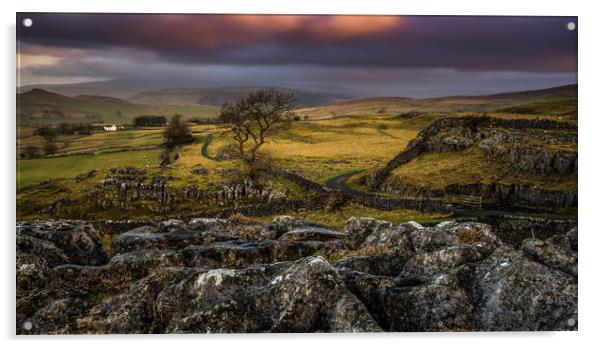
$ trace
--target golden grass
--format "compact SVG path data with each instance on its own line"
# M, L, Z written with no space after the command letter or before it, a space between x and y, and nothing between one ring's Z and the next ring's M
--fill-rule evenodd
M232 214L228 217L228 221L235 224L247 225L256 224L260 223L260 220L257 219L252 217L247 216L241 213L237 212Z
M398 178L408 184L427 189L441 189L448 185L457 184L491 183L533 185L544 189L577 191L577 175L538 175L515 170L503 163L486 156L483 151L474 146L462 151L439 153L426 153L408 163L397 168L392 172L392 176Z
M476 229L470 228L461 228L463 229L459 229L456 233L458 240L461 244L472 244L477 242L481 239L480 238L479 234Z
M319 254L316 256L321 256L331 263L351 257L357 257L376 256L381 255L391 250L385 245L376 245L374 246L370 246L357 249L349 250L342 249L328 254Z

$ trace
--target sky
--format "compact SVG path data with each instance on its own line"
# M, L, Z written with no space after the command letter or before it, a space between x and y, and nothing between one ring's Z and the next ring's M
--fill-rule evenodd
M151 79L166 87L249 86L278 86L331 91L342 91L364 96L432 97L450 95L472 95L542 88L577 83L577 30L569 31L566 24L578 21L575 17L409 16L352 16L137 14L107 14L21 13L17 15L18 59L19 85L73 83L117 79ZM23 18L32 18L33 25L27 28L21 25Z

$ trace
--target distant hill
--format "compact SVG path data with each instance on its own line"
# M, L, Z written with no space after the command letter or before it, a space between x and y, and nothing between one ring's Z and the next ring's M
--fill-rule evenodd
M176 88L142 92L128 98L127 100L134 103L144 104L165 105L191 105L198 104L220 106L226 102L236 100L246 96L250 93L259 89L266 89L273 88L280 91L294 94L297 106L313 106L332 103L352 99L351 95L342 93L332 92L311 91L278 87L263 86L251 87L235 87L184 88Z
M33 89L25 93L17 94L17 114L19 124L71 122L69 123L90 123L97 122L126 123L131 121L135 116L144 115L161 115L170 116L175 113L179 113L187 117L215 117L218 111L216 107L200 105L184 106L140 105L116 98L103 96L80 95L73 97L66 96L41 89Z
M506 100L519 99L523 100L532 99L560 99L577 98L578 86L577 84L569 84L571 85L566 85L543 89L501 93L480 96L481 98L490 99L508 99Z
M142 91L157 87L153 84L143 80L133 79L114 79L105 81L96 81L79 83L59 84L47 84L29 85L23 86L18 89L18 93L24 93L36 89L41 89L66 96L91 95L95 95L106 96L124 99Z
M219 111L219 106L228 100L236 100L261 87L221 87L219 88L177 88L138 93L125 100L108 96L88 95L67 96L37 88L17 95L19 124L74 122L86 122L128 123L135 116L148 114L170 116L178 112L186 117L215 117ZM455 96L435 98L419 99L396 97L385 97L345 100L348 95L331 92L315 92L284 88L276 88L283 91L294 93L299 107L296 111L299 115L314 119L329 118L345 115L382 113L391 114L412 111L486 112L531 113L577 116L577 85L568 85L553 88L478 96Z
M219 106L226 100L236 99L258 88L267 88L262 85L258 86L239 85L227 83L218 84L214 81L199 81L198 77L192 76L188 79L180 77L174 79L154 76L148 77L135 77L77 83L59 84L43 84L22 86L17 89L17 93L24 93L34 89L41 89L66 96L74 97L80 95L93 95L106 96L124 99L132 98L130 102L144 104L159 104L182 105L203 104ZM293 81L283 81L281 85L273 87L278 89L292 91L298 96L300 106L317 105L356 98L360 96L357 92L351 91L344 87L335 84L305 85L301 87L295 85ZM155 97L161 98L162 102L156 102Z
M394 97L370 98L358 99L314 107L301 108L297 110L298 114L312 118L327 118L345 115L376 113L397 113L413 111L434 111L477 112L494 111L513 107L528 103L557 100L568 100L577 98L577 84L544 89L476 96L454 96L434 98L418 99Z

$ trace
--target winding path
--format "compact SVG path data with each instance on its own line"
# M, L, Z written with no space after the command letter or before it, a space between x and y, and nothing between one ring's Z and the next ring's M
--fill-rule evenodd
M208 152L208 148L213 139L213 135L211 132L206 138L202 146L201 151L201 156L208 159L213 161L217 161L217 159L216 158L209 155Z
M361 204L371 207L388 209L393 208L401 208L414 209L422 211L439 212L441 213L450 212L449 207L440 199L426 198L422 199L418 199L407 197L399 197L393 198L380 195L374 193L355 190L347 185L347 181L353 176L365 170L356 170L332 178L327 181L325 185L327 188L339 190Z
M332 189L336 189L340 190L345 193L352 195L367 194L367 193L355 190L351 188L347 185L347 182L351 177L364 171L365 170L357 170L344 174L336 176L328 180L325 184L326 187Z

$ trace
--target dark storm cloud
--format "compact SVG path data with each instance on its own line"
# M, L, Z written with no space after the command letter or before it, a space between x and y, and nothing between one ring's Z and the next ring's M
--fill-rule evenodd
M20 14L17 21L29 16L35 24L30 28L20 28L19 33L26 54L28 48L76 48L96 51L126 48L123 58L134 57L137 50L151 52L158 61L191 64L276 65L311 65L386 68L448 68L460 70L490 71L574 72L576 68L577 33L566 30L566 23L577 18L559 17L486 17L300 16L210 15L41 14Z

